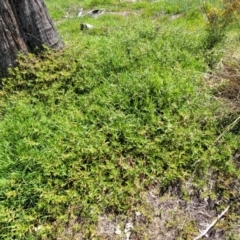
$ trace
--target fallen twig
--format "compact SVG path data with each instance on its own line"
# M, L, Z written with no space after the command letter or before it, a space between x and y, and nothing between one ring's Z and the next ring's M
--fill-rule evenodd
M220 140L222 136L226 133L238 123L239 120L240 122L240 115L238 118L234 120L231 124L229 124L226 128L217 138L214 142L215 145L219 140Z
M219 215L218 216L206 229L207 230L205 230L199 235L195 238L192 240L196 240L200 239L205 236L214 225L218 222L221 217L225 215L225 214L229 209L230 206L229 206Z
M225 129L215 140L212 144L211 146L212 146L218 143L219 140L229 131L235 126L237 125L240 120L240 116L236 118L232 123L228 125ZM192 164L192 166L195 166L197 163L201 162L201 159L198 159L197 161ZM210 148L210 147L203 153L206 154L207 154Z

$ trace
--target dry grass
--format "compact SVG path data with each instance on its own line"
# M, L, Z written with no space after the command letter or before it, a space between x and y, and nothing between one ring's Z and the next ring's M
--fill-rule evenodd
M224 58L220 61L214 73L209 76L208 75L210 85L213 86L216 91L215 95L223 100L229 104L234 112L236 111L239 112L240 110L240 48L238 49L228 49L227 53Z

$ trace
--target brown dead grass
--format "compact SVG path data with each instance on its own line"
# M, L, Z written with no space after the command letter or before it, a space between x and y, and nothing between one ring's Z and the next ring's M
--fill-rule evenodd
M207 81L210 86L214 88L215 92L215 96L216 96L229 105L234 112L239 112L240 110L240 48L238 49L229 49L226 54L224 58L220 61L217 67L213 73L207 76Z

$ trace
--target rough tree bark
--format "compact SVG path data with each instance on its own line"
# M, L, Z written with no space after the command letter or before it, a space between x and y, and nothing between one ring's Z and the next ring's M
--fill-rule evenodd
M9 67L14 66L15 64L16 57L19 52L28 52L37 51L41 50L43 45L53 48L58 49L63 46L62 42L49 16L45 5L43 0L0 0L0 69L4 71Z

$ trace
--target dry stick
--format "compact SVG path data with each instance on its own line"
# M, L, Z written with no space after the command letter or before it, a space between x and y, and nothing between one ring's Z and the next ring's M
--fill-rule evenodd
M219 220L229 209L230 206L229 206L219 215L218 216L206 229L206 230L201 233L200 235L193 239L193 240L197 240L200 239L205 236L208 232Z
M232 123L228 125L225 129L215 140L212 145L215 145L223 136L225 134L238 123L239 120L240 122L240 115L239 117L235 119ZM192 166L194 166L199 162L202 160L200 159L197 160L197 161L192 164ZM208 152L209 148L205 151L205 153Z
M226 128L217 138L214 142L215 145L225 133L226 133L237 124L240 119L240 115L239 117L226 127Z

